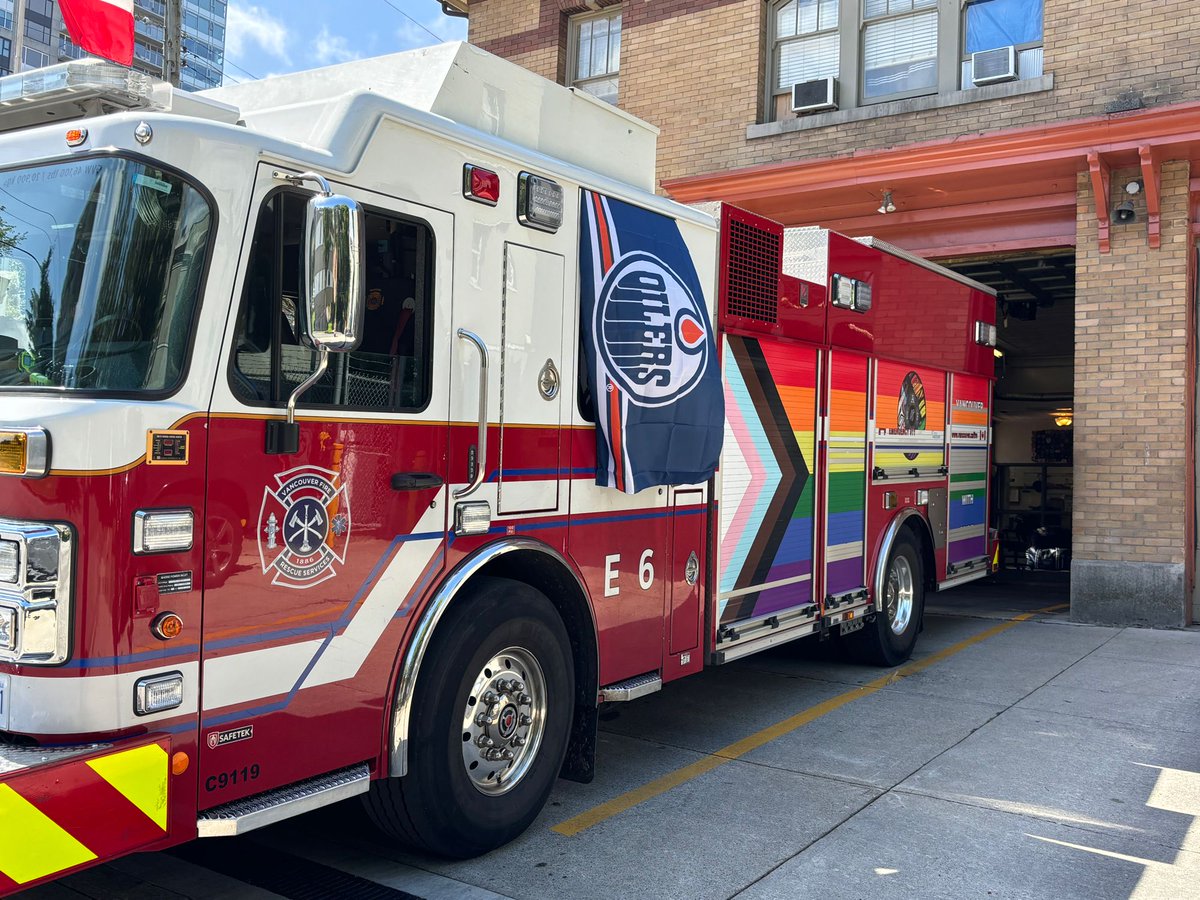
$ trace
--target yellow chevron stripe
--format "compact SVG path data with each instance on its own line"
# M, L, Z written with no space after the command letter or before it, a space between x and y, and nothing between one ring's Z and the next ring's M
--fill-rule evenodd
M0 785L0 871L19 885L96 859L96 855L7 785Z
M165 750L157 744L151 744L87 761L87 765L132 803L165 832L167 828L167 792L168 756Z

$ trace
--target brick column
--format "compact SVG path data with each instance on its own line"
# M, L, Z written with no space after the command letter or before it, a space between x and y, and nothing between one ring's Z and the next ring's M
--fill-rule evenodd
M1190 620L1185 578L1186 440L1189 425L1185 398L1189 295L1188 162L1171 160L1162 165L1162 241L1160 249L1148 248L1144 195L1137 196L1138 222L1111 226L1111 253L1100 254L1094 198L1086 171L1077 182L1077 239L1076 262L1073 539L1071 617L1080 622L1182 626ZM1140 175L1139 171L1112 172L1112 203L1128 198L1123 185Z

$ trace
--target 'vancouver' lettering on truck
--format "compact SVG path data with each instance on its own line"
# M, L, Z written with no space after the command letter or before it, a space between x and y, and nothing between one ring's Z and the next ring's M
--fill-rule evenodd
M537 816L556 778L591 779L599 704L633 699L697 671L806 635L837 638L862 660L895 666L913 651L926 595L989 572L987 519L994 298L985 287L875 241L782 226L730 206L684 207L654 195L654 128L462 43L189 95L93 59L0 79L0 842L0 894L130 852L238 833L359 793L383 830L427 852L470 857L510 840Z

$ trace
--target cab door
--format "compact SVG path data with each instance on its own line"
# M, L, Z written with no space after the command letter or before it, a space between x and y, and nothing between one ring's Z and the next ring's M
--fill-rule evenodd
M449 366L453 219L448 213L334 185L364 207L364 276L367 299L362 342L356 352L331 354L327 372L298 401L299 451L285 455L267 451L265 419L281 419L288 396L314 369L317 356L298 341L306 191L273 188L269 170L260 173L260 206L244 259L225 371L213 396L209 441L208 510L202 658L202 712L199 807L203 809L368 759L378 753L384 696L400 641L416 597L444 567L450 383L435 374Z

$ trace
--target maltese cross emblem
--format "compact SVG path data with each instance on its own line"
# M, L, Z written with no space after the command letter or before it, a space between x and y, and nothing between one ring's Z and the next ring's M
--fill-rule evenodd
M272 584L299 589L311 587L337 575L337 566L344 563L351 530L351 515L348 495L338 473L314 466L302 466L275 476L276 486L265 488L258 526L258 545L263 574L273 573Z

